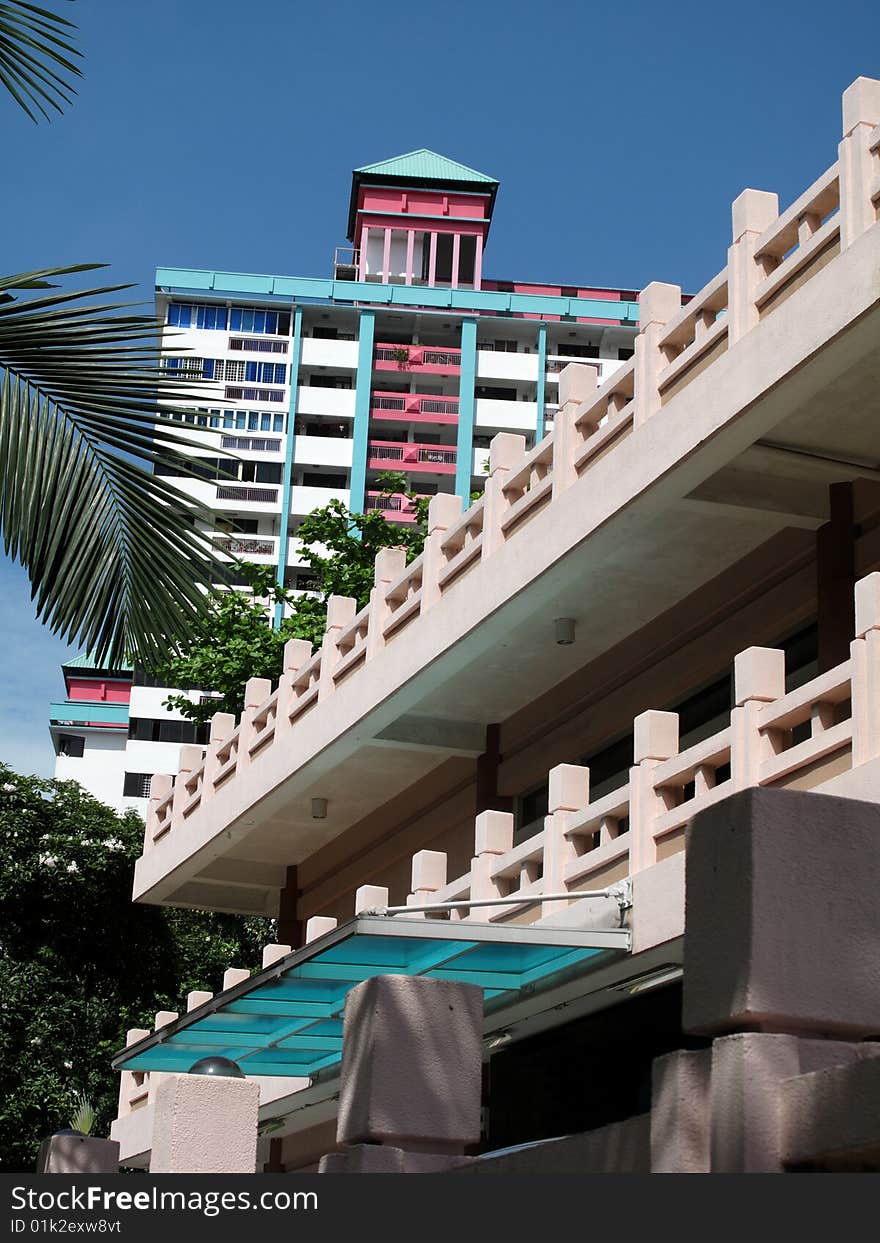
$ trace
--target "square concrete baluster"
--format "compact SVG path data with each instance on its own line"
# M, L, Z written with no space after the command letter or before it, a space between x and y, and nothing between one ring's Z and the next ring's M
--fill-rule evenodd
M369 618L366 642L366 658L370 659L385 645L384 626L391 611L386 596L388 586L402 575L406 567L406 549L402 547L388 547L380 550L375 557L374 584L370 595Z
M445 852L422 850L413 855L411 873L411 891L407 898L407 905L414 906L427 905L437 891L442 889L447 884L447 856ZM433 912L419 912L413 914L413 918L435 917Z
M286 944L270 943L264 946L262 954L262 968L266 969L283 958L292 953L292 946Z
M305 931L305 944L309 944L332 931L338 926L338 920L332 917L318 916L312 916L307 920Z
M357 611L357 602L354 598L331 596L328 601L325 634L322 642L318 699L322 701L334 692L335 686L332 674L340 659L337 644L339 633L355 618Z
M356 915L368 913L372 908L386 908L389 904L389 891L387 887L371 885L362 885L356 891L354 905L354 914Z
M135 1072L124 1070L120 1072L120 1087L118 1101L117 1118L126 1117L132 1110L131 1103L133 1095L140 1093L144 1086L144 1072ZM146 1038L150 1033L145 1029L130 1029L126 1034L126 1048Z
M732 244L728 252L728 343L733 344L758 323L759 315L755 300L756 290L766 274L764 268L755 261L756 246L761 236L778 218L778 196L774 193L746 188L732 204Z
M490 472L484 488L484 507L482 558L488 557L504 543L505 537L501 528L501 521L510 505L504 494L504 485L511 471L520 466L525 455L525 438L517 434L502 432L493 437L490 447Z
M222 990L225 991L247 980L250 976L250 971L241 968L229 967L224 973L222 981Z
M173 794L172 817L174 823L179 823L182 817L183 808L190 801L191 793L186 787L188 779L202 765L203 759L202 748L196 745L185 745L180 748L179 770L174 785Z
M731 777L735 789L744 789L759 784L761 765L774 754L772 739L759 729L761 713L765 705L785 695L785 654L781 649L752 647L736 655L734 663L734 692L735 706L731 714Z
M876 159L870 148L870 140L873 129L880 123L880 80L860 76L847 88L842 97L843 127L843 139L839 146L839 167L841 250L846 250L873 225L876 219L876 211L872 197L876 189Z
M231 736L235 728L235 717L233 713L218 712L213 715L210 725L209 740L206 751L204 764L205 768L202 790L202 797L203 801L212 797L215 792L214 782L221 765L218 753Z
M201 990L193 990L188 993L186 999L186 1007L187 1013L191 1012L210 1001L214 995L212 992Z
M659 376L668 361L660 350L660 340L664 334L666 326L681 310L681 288L674 285L652 282L641 293L639 299L640 327L635 342L634 369L634 426L638 427L660 409Z
M284 730L290 726L289 714L296 699L294 683L302 667L312 658L312 646L309 641L300 639L290 639L285 644L283 658L283 671L279 683L278 710L275 729Z
M244 710L242 713L239 731L237 772L248 766L252 761L249 748L258 731L254 722L256 714L269 698L272 693L272 681L266 678L252 678L247 681L245 688Z
M462 512L462 500L458 495L441 493L431 498L428 509L428 531L423 550L422 593L419 612L424 613L440 599L441 593L439 582L439 576L442 566L447 562L440 548L446 531L458 521Z
M853 767L880 756L880 573L874 572L857 582L855 588L855 615L856 637L851 646L852 684Z
M158 1031L177 1020L179 1016L178 1012L164 1011L155 1012L154 1021L154 1032ZM148 1098L150 1103L154 1103L155 1095L159 1085L166 1076L166 1072L151 1071L148 1076Z
M491 875L500 857L513 848L514 818L511 813L486 810L475 818L475 855L471 862L470 899L483 900L504 896L504 884ZM493 913L492 907L476 907L469 912L468 918L477 921L488 921Z
M566 891L565 868L578 856L574 843L564 834L575 814L588 806L590 799L590 779L589 768L577 765L562 764L554 767L549 773L549 788L548 814L544 822L543 889L547 893L560 893ZM543 902L540 916L545 917L565 909L568 904L564 902Z
M594 398L598 381L598 370L592 365L570 363L565 366L559 376L559 406L553 425L552 495L554 499L576 481L575 456L580 443L575 426L580 409Z
M171 775L165 774L155 774L151 777L150 786L150 796L145 821L144 852L151 848L158 835L164 834L165 829L160 829L160 823L158 809L173 793L173 779Z
M672 758L679 751L679 722L677 713L649 710L639 715L634 722L634 766L630 771L630 875L657 863L657 845L654 839L654 827L656 819L671 806L670 800L655 785L654 770L660 762Z
M209 1075L167 1074L158 1089L155 1100L150 1173L253 1174L256 1168L257 1143L260 1088L254 1080Z
M459 1153L479 1139L482 1055L483 993L477 986L416 976L384 975L357 984L346 997L337 1135L340 1144L371 1142L436 1153Z
M746 1029L808 1033L857 1040L880 1032L880 901L880 808L876 804L787 789L752 788L740 792L694 815L687 836L683 1024L686 1031L710 1035Z

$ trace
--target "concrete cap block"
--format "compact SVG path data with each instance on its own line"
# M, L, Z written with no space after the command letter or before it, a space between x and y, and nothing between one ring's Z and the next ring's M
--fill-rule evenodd
M270 679L255 677L248 679L245 686L244 705L246 710L258 709L272 694L272 683Z
M639 294L639 322L642 329L651 323L664 324L671 320L681 310L681 290L680 286L659 282L651 282Z
M134 1044L147 1037L150 1033L147 1029L133 1028L126 1031L126 1047Z
M389 903L389 891L387 887L372 885L363 885L356 890L354 908L355 915L375 907L386 907Z
M407 549L400 547L387 547L382 549L376 554L374 566L374 582L376 586L392 582L402 574L406 566Z
M487 810L478 815L475 820L475 855L491 854L500 855L513 848L514 818L512 813Z
M227 990L246 980L250 977L250 972L246 969L231 967L224 972L222 983L222 991Z
M285 674L295 674L312 656L312 645L308 640L292 638L285 643L283 655L283 670Z
M874 804L796 790L754 788L739 792L695 815L687 831L683 1025L687 1031L710 1035L758 1027L855 1039L880 1032L880 874L880 807Z
M761 234L778 218L779 210L777 193L745 188L732 203L732 237L734 242L739 241L746 232Z
M428 508L428 532L447 530L456 522L462 513L462 498L456 494L446 493L439 493L431 498Z
M861 1058L848 1064L814 1071L784 1080L780 1085L782 1153L783 1164L803 1166L820 1165L826 1170L880 1168L880 1059L876 1043L849 1047L864 1051Z
M264 969L272 965L292 952L292 947L285 944L271 943L264 946L262 956L262 968Z
M677 754L679 747L679 719L677 713L654 710L647 710L634 719L634 763L638 764L647 759L666 760Z
M710 1088L712 1064L711 1049L690 1051L678 1050L655 1059L652 1065L652 1080L650 1125L652 1173L710 1173Z
M866 77L859 77L847 87L842 97L843 138L849 136L858 124L877 125L880 121L880 80Z
M490 456L489 460L490 474L498 470L509 470L519 465L526 452L526 444L525 437L514 433L500 432L493 437L490 444Z
M256 1168L258 1119L260 1092L259 1084L253 1080L209 1075L169 1074L164 1076L156 1091L150 1169L151 1174L176 1173L254 1173Z
M118 1141L82 1135L54 1135L41 1142L36 1169L36 1174L58 1174L77 1175L118 1174L120 1145Z
M753 646L736 655L734 661L734 695L736 706L742 706L745 702L754 700L766 702L774 701L785 694L785 652L780 649Z
M483 999L481 987L429 978L388 975L373 978L354 987L346 997L337 1136L340 1144L374 1141L456 1152L479 1139L482 1054Z
M855 629L857 638L864 638L869 631L880 628L880 572L874 572L859 580L855 586Z
M317 916L312 916L307 920L305 930L305 943L307 944L319 938L329 932L335 929L338 925L338 921L335 917Z
M171 775L165 774L155 774L151 776L150 785L150 800L158 802L163 801L172 793L173 787L173 779Z
M445 887L447 876L447 856L445 852L426 850L421 850L412 857L411 887L414 892L423 891L433 892Z
M202 764L203 758L203 751L201 747L197 745L189 744L181 747L179 754L179 773L188 774L192 772Z
M158 1031L163 1027L175 1022L179 1016L178 1012L161 1010L155 1013L154 1020L154 1031Z
M192 1011L211 1000L214 994L212 992L200 990L193 990L188 993L186 999L186 1008L187 1012Z
M551 814L557 811L577 811L586 807L590 800L590 776L589 767L570 764L560 764L551 769L549 775L549 790L548 809Z
M558 403L560 408L571 402L580 403L589 400L595 392L598 380L598 368L590 364L572 362L564 366L558 376Z
M353 620L357 612L357 602L354 598L331 595L327 601L326 630L344 627Z
M211 718L209 739L211 743L221 743L227 741L234 731L236 723L234 713L216 712Z

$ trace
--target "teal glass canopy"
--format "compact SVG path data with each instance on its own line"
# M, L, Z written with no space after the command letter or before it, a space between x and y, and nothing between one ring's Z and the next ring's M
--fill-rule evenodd
M483 988L486 1011L493 1013L564 973L588 971L629 950L629 934L625 929L601 931L538 926L361 916L295 952L114 1056L115 1070L185 1072L204 1056L224 1056L236 1062L247 1075L310 1076L341 1060L343 1040L343 1010L347 994L354 985L379 974L407 975L472 983Z

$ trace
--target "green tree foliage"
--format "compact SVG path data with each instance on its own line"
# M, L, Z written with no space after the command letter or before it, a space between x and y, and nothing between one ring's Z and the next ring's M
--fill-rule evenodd
M309 514L296 532L316 586L313 596L296 596L276 585L273 566L242 565L254 595L223 589L212 591L206 617L193 628L191 640L155 671L171 686L195 686L219 694L210 703L192 703L185 694L171 695L167 702L188 718L204 725L217 710L241 715L245 684L250 677L277 679L283 670L283 647L289 638L304 638L317 647L323 635L328 597L336 595L355 598L359 609L367 603L373 585L375 556L383 547L404 547L409 562L421 552L425 539L428 500L408 491L405 475L389 472L379 477L382 496L406 495L415 509L416 522L404 525L391 524L378 509L364 514L352 511L337 499ZM272 611L279 602L289 607L290 615L274 630L267 603Z
M110 1056L124 1044L127 1028L151 1027L156 1009L181 1009L186 992L196 988L215 990L227 965L258 968L262 944L273 937L270 921L132 904L131 872L143 842L143 822L134 811L121 816L89 795L77 783L20 776L0 763L0 1173L33 1170L40 1138L68 1125L82 1093L95 1108L95 1134L106 1135L117 1110L119 1079L110 1069Z

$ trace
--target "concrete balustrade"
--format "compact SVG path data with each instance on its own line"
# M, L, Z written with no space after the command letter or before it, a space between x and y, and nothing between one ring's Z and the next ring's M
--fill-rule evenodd
M588 478L592 466L664 413L664 404L767 320L785 299L876 226L880 188L880 82L860 77L843 94L843 136L836 161L780 215L775 193L745 189L732 205L732 240L725 267L682 307L679 287L653 282L640 294L641 324L634 357L597 389L595 367L573 362L560 373L560 409L552 432L527 453L523 437L503 432L493 439L485 495L461 514L458 498L437 495L430 503L425 551L407 567L398 549L382 552L369 605L358 614L355 600L331 597L322 648L312 655L305 644L292 648L277 692L261 678L249 683L249 700L238 728L219 721L203 766L196 750L184 748L174 792L168 778L154 779L148 811L145 851L198 815L205 799L212 799L211 815L222 825L228 789L240 767L259 763L282 734L341 691L421 618L428 618L451 587L518 539L534 518ZM601 800L601 807L557 812L570 818L559 841L559 823L550 830L552 868L583 880L587 875L585 842L604 852L605 864L618 866L626 853L635 870L675 849L691 806L758 782L782 779L785 765L802 767L852 743L852 765L862 764L880 752L877 628L871 624L856 634L851 671L839 671L838 684L822 683L812 704L801 698L784 705L781 718L771 720L764 692L738 694L728 733L694 756L644 756L635 763L627 795ZM784 742L792 727L811 720L811 737L793 749ZM848 679L853 699L852 725L841 718L843 685ZM731 776L719 782L714 775L729 763ZM782 698L768 671L772 701ZM684 800L682 790L692 785L697 794Z

